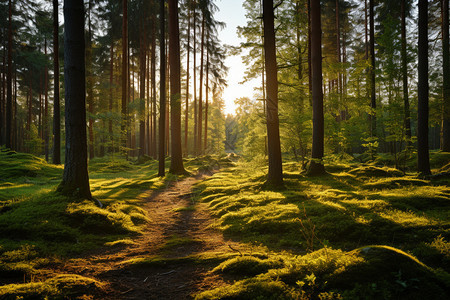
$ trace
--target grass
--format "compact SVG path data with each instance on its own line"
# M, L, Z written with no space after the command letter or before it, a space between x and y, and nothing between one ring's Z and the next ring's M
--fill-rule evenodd
M91 160L89 166L90 183L93 196L103 204L103 208L98 207L93 201L82 201L62 196L56 192L56 187L61 182L63 167L49 164L42 159L32 155L7 151L2 148L0 152L0 296L5 299L28 298L70 298L78 296L77 287L86 290L101 288L99 283L77 275L63 274L49 276L49 266L62 260L102 247L124 246L134 244L133 238L143 231L149 220L145 210L141 207L143 202L153 191L167 186L169 182L180 177L169 174L163 178L157 177L157 161L149 159L134 162L116 158L105 157ZM225 165L226 159L219 159L206 156L186 161L186 169L193 174L202 166L209 166L212 171L214 164L220 161ZM177 246L167 244L167 248Z
M212 274L222 276L227 285L195 294L196 299L447 299L450 286L450 180L448 176L420 178L414 173L405 173L392 168L389 157L381 156L372 164L360 164L345 156L338 161L326 159L327 176L307 177L298 162L286 162L284 170L285 190L273 191L263 187L267 168L256 161L242 162L234 166L229 159L204 156L185 160L187 172L211 172L219 167L228 167L196 185L195 202L205 202L216 221L212 225L229 239L239 241L243 246L233 253L209 252L173 258L169 254L203 241L173 235L160 246L161 256L152 255L133 258L123 263L123 268L156 268L168 265L185 264L207 266ZM135 162L101 157L90 161L90 181L93 195L104 204L103 209L88 201L79 201L61 196L54 191L61 180L62 167L53 166L31 155L2 151L0 157L0 292L6 299L27 298L75 298L101 290L102 284L92 279L72 274L48 274L48 265L96 248L134 245L134 238L142 232L149 221L142 204L152 191L163 187L179 177L169 174L164 178L156 177L157 161L147 158ZM433 151L431 158L433 172L447 172L450 155ZM196 210L195 205L176 208L174 212Z
M450 286L449 242L450 234L450 180L418 179L414 173L405 174L388 166L362 165L347 161L327 161L329 174L319 177L307 177L299 164L289 161L284 169L286 189L280 192L262 189L267 168L252 162L245 162L236 167L216 174L198 185L200 200L206 203L217 220L215 227L223 232L226 237L246 243L251 247L256 245L266 247L268 252L265 258L248 256L232 258L223 262L211 271L235 276L229 285L197 294L198 299L335 299L377 299L381 298L420 299L442 299L447 297ZM432 153L432 164L435 173L448 161L449 155L440 153ZM363 245L387 245L367 247Z

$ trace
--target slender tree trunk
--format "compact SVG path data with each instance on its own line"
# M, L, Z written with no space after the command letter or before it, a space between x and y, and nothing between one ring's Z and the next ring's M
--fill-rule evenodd
M128 69L128 4L128 0L123 0L123 8L122 31L122 90L121 113L121 145L123 148L127 148L127 122L128 124L127 116L128 90L128 80L129 76ZM124 150L123 151L127 156L128 151Z
M89 159L93 159L95 157L94 138L94 129L93 131L94 121L93 117L94 111L94 96L93 85L92 62L92 37L91 18L92 0L89 0L88 5L88 32L86 58L86 64L87 98L89 115L88 120L89 146L88 144L89 154Z
M442 151L450 152L450 61L449 38L449 0L442 0L442 33L443 55L443 104L442 141Z
M113 93L114 71L114 41L112 37L111 36L110 55L110 65L109 92L109 101L108 105L109 111L112 117L113 109ZM109 148L109 152L112 153L114 152L113 142L114 144L113 131L112 120L111 117L108 121L108 129L109 137L111 144Z
M48 163L49 159L49 135L48 130L49 132L48 111L48 68L46 63L44 71L45 72L44 77L44 119L43 117L44 123L44 127L43 131L44 137L44 147L45 159ZM44 45L45 50L44 51L46 59L47 57L47 39L45 39L45 47Z
M411 125L410 114L408 88L408 81L407 58L407 52L406 45L407 47L406 34L406 10L405 6L406 4L406 0L401 0L401 47L402 69L403 95L404 105L404 120L405 134L407 141L407 146L411 145Z
M145 85L146 63L146 54L147 44L145 38L146 34L145 25L143 29L143 34L141 34L140 57L140 96L140 117L139 140L139 145L140 149L139 152L139 156L143 156L145 153Z
M54 70L54 111L53 132L54 136L53 151L53 164L61 164L61 121L60 105L59 76L60 75L59 70L59 25L58 4L58 0L53 0L53 46L54 64L53 63Z
M29 97L27 112L27 119L26 130L28 131L27 134L29 135L31 129L32 117L32 102L33 98L32 81L33 76L32 71L33 70L29 70L29 85L28 89Z
M323 102L322 79L322 61L321 38L322 33L321 24L321 7L319 1L311 1L311 31L312 73L312 83L313 119L313 130L312 153L312 157L309 169L307 174L314 175L320 175L325 173L325 169L322 161L324 153L324 125Z
M205 26L205 16L203 12L202 17L202 29L201 38L200 71L199 93L198 106L198 127L197 125L198 133L197 140L198 144L196 146L196 154L201 156L202 152L202 127L203 119L202 121L203 115L203 93L204 59L204 48Z
M152 49L151 72L152 100L152 104L153 102L152 109L153 116L152 137L152 148L151 152L153 157L156 158L157 156L157 117L156 106L157 102L156 95L156 33L155 28L153 28L152 39ZM166 60L165 57L164 60Z
M84 25L84 7L83 0L64 0L64 17L65 23L64 38L65 100L65 112L66 142L65 161L63 179L57 190L68 196L74 196L79 198L92 199L90 190L87 163L86 117L86 96L85 91L86 87L85 76L85 48Z
M5 137L6 141L5 144L6 148L12 148L12 135L11 137L12 131L12 33L12 4L11 0L9 0L9 8L8 31L8 54L7 58L8 62L7 81L7 86L6 109L6 132Z
M266 184L270 186L279 187L283 186L282 162L279 129L278 106L278 86L277 73L276 50L275 32L274 27L274 15L273 0L263 0L264 39L265 62L266 74L266 88L267 92L266 111L268 146L268 155L269 165L268 176Z
M169 0L169 51L170 73L170 106L171 128L171 158L170 173L177 174L181 174L185 173L182 157L181 126L181 84L180 73L181 69L180 56L179 27L178 16L178 0Z
M193 102L194 108L194 154L197 155L196 150L197 147L198 131L197 106L197 91L196 66L197 68L196 59L196 45L197 47L196 36L196 0L194 0L193 13L193 74L194 104Z
M191 19L191 4L190 0L188 2L188 20L187 41L187 66L186 71L187 69L186 82L187 80L186 87L186 98L185 119L185 127L184 148L184 155L187 156L189 152L188 151L188 134L189 130L188 126L189 116L189 96L190 74L190 41Z
M147 80L146 89L147 98L146 107L147 112L146 117L146 137L147 135L146 144L146 153L148 156L152 156L151 152L152 134L152 130L153 130L151 122L152 121L153 105L152 101L153 97L151 93L150 78L152 72L151 68L152 68L151 60L153 55L152 54L154 50L153 47L148 46L147 51L149 51L149 55L147 55L146 64L147 64L146 71L146 82ZM153 31L154 25L152 22L151 26ZM151 40L150 46L152 42ZM152 36L153 39L153 33Z
M374 0L369 0L370 24L370 67L371 89L371 113L370 117L371 123L370 127L371 131L371 136L376 136L376 102L375 69L375 42L374 7Z
M429 97L428 68L428 0L419 0L419 18L418 29L419 33L418 50L418 132L417 136L418 140L418 172L423 175L430 175L428 134L428 121L429 109L428 105Z
M3 44L4 49L3 54L2 72L0 75L2 83L2 94L0 100L0 145L5 145L5 137L6 131L5 133L6 127L5 119L6 115L5 111L6 105L6 88L7 90L6 84L7 79L6 81L7 66L6 61L7 51L6 53L7 47L7 42L5 38ZM5 30L4 28L3 33L5 36L6 28Z
M209 96L209 52L208 48L209 38L209 31L208 31L206 51L206 77L205 86L206 84L205 91L205 119L204 140L203 153L206 153L208 145L207 141L208 129L208 110L209 102L208 104Z
M309 84L308 89L309 87L309 99L311 103L312 95L312 66L311 64L312 60L311 37L312 33L311 26L311 0L307 0L308 10L308 72Z
M159 130L159 167L158 176L165 176L165 140L166 106L166 73L165 36L165 0L160 0L160 107Z

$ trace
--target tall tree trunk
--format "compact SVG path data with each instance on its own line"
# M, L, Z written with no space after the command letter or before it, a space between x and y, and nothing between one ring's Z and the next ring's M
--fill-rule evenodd
M6 53L7 47L6 39L4 39L3 46L4 49L3 54L2 69L2 73L0 74L1 80L2 90L2 94L0 100L0 145L4 145L5 143L5 135L6 125L5 121L6 113L5 115L6 101L6 81L7 66L6 61L7 51ZM5 34L6 30L5 28L2 33Z
M147 80L146 88L147 100L146 104L147 106L146 111L147 109L146 120L146 137L147 135L146 144L146 154L151 157L152 130L153 130L151 122L152 122L153 107L152 102L153 98L151 92L151 86L150 77L152 73L152 69L153 65L151 64L152 54L154 50L151 46L152 42L151 40L149 45L147 51L149 51L149 55L147 55L146 64L147 64L146 71L146 82ZM153 32L154 25L152 22L151 26ZM153 39L153 33L152 36Z
M111 36L110 55L110 65L109 92L109 101L108 105L109 111L112 117L113 109L113 92L114 70L114 40ZM114 145L113 130L112 121L111 117L108 121L108 129L109 137L111 145L109 148L109 152L112 153L114 152Z
M153 105L152 106L153 119L152 134L152 148L151 152L153 157L156 158L157 156L157 115L156 108L157 104L156 93L156 36L155 25L152 30L152 50L151 71L152 101Z
M322 33L321 24L321 7L319 1L311 1L311 49L312 55L311 59L312 67L312 90L313 112L313 126L312 157L309 169L307 174L314 175L320 175L325 173L325 169L322 161L324 153L324 125L323 102L322 79L322 61L321 38Z
M267 99L266 104L267 107L266 112L268 147L268 155L269 165L268 176L266 184L270 186L279 187L283 186L282 162L279 129L278 106L278 88L277 71L276 50L276 46L274 24L274 13L273 0L263 0L264 41L266 80Z
M407 58L407 52L406 45L407 47L406 34L406 0L401 0L401 47L402 69L403 95L404 105L404 120L405 134L407 141L407 146L411 145L411 123L409 103L408 86L408 81Z
M371 88L371 101L370 105L371 109L370 120L370 126L371 136L376 136L376 97L375 74L375 39L374 16L374 0L369 0L370 23L370 66Z
M418 140L418 172L424 175L430 174L428 137L428 126L429 106L428 108L429 96L428 69L428 0L419 0L419 15L418 32L419 30L418 41L418 132L417 136Z
M205 15L203 11L202 16L202 29L201 38L200 71L199 93L198 106L198 125L197 127L198 131L198 135L197 140L198 144L196 146L196 154L201 156L202 152L202 127L203 119L202 121L203 115L203 93L204 61L204 48L205 26Z
M140 112L139 145L140 149L139 152L139 156L143 156L145 153L145 85L146 63L146 52L147 46L145 24L142 32L141 36L140 51L140 92Z
M159 159L159 167L158 176L165 176L165 140L166 106L166 72L165 35L165 0L160 0L160 107L159 130L159 151L158 155Z
M64 32L65 100L65 120L66 134L65 161L63 179L57 190L68 196L73 196L88 199L92 199L89 182L87 163L86 117L86 103L85 60L84 14L84 7L83 0L64 0L64 12L65 28Z
M181 69L180 56L179 27L178 14L178 0L169 0L169 51L170 73L170 106L171 128L171 158L170 173L177 174L181 174L185 173L182 157L181 126L181 84L180 73Z
M7 81L7 87L6 108L6 123L5 146L8 148L12 148L12 89L12 33L12 2L13 1L9 0L9 8L8 31L8 54L7 58L8 62Z
M45 159L48 163L49 159L49 135L48 130L49 132L48 113L48 68L46 63L44 71L45 72L44 79L44 119L44 128L43 132L44 136L44 147ZM45 51L45 56L47 59L47 39L45 39L45 47L44 45Z
M127 148L127 126L128 120L127 115L128 93L128 80L129 76L128 69L128 4L128 0L123 0L123 7L122 30L122 90L121 113L121 145L123 149ZM128 151L124 150L122 151L127 155Z
M449 38L449 0L442 0L442 33L443 55L443 120L442 125L443 131L442 138L442 151L450 152L450 61Z
M312 33L311 26L311 0L307 0L308 12L308 78L309 99L311 103L312 95L312 66L311 64L312 60L311 37Z
M61 164L61 120L60 105L59 74L60 76L59 67L59 19L58 4L58 0L53 0L53 49L54 61L53 65L54 69L54 101L53 132L54 136L53 151L53 164Z
M196 66L197 68L196 59L197 44L196 29L196 11L197 5L196 0L194 0L193 7L193 74L194 104L193 102L194 108L194 154L197 155L196 151L198 135L198 129L197 108L197 91Z
M88 112L89 110L88 124L89 142L88 146L89 154L89 159L93 159L95 157L94 142L94 132L93 128L94 124L93 113L94 115L94 99L92 65L92 37L91 18L92 0L89 0L88 5L88 34L86 52L86 68L87 94Z
M189 116L189 96L190 74L190 41L191 19L191 1L189 0L188 3L188 19L187 40L187 66L186 71L187 69L186 82L186 95L185 122L185 127L184 148L184 155L187 156L189 152L188 151L188 134L189 130L188 126Z
M203 153L206 153L208 144L207 142L208 126L208 110L209 102L208 104L209 96L209 52L208 48L209 42L209 30L208 33L207 37L206 56L206 67L205 96L205 119L204 136L204 140Z
M27 131L28 136L30 134L32 119L32 106L33 108L32 102L33 98L32 81L33 76L32 74L32 70L29 70L29 85L28 90L29 98L27 110L27 118L26 129L28 132Z

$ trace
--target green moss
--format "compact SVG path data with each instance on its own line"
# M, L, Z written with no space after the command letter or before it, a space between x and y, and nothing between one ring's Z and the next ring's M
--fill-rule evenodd
M19 284L12 284L0 286L0 296L4 299L60 299L75 298L84 294L89 294L102 288L102 284L95 280L83 276L68 274L60 275L42 282L34 282Z
M214 272L220 272L226 274L236 275L241 276L253 276L258 274L265 273L270 269L278 267L282 265L282 262L280 261L268 259L261 259L257 257L253 256L239 256L224 262L219 265L212 270Z

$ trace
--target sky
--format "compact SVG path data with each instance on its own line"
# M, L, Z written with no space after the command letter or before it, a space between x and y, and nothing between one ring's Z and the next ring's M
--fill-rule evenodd
M254 88L259 85L259 81L255 80L250 81L243 84L239 84L243 79L246 67L242 61L241 56L228 56L224 64L229 67L228 78L227 76L228 87L224 89L223 98L225 101L225 114L234 114L236 107L233 100L242 97L254 98ZM244 26L247 22L245 16L245 11L242 6L243 0L218 0L214 3L219 7L220 11L215 14L215 19L226 23L227 25L223 30L219 32L219 38L223 44L238 46L242 40L237 36L237 26Z

